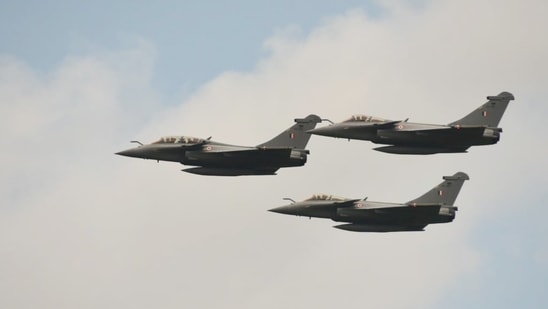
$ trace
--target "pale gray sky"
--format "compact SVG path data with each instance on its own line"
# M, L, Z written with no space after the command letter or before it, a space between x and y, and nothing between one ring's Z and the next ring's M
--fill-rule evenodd
M339 307L426 308L545 307L544 288L548 275L548 249L545 200L548 169L548 150L544 130L548 46L545 15L548 6L544 1L500 2L495 6L488 1L444 1L413 3L390 1L367 5L352 1L335 8L326 5L314 15L299 8L291 19L268 14L269 9L260 6L267 22L255 40L224 32L222 39L212 28L232 28L239 21L210 18L211 28L198 29L190 37L211 37L226 41L235 54L250 55L248 59L223 57L203 75L197 65L188 76L170 71L165 58L171 53L169 43L138 27L105 27L92 36L55 13L35 29L40 33L57 20L63 28L74 28L73 39L53 41L49 56L40 57L34 52L3 48L0 57L0 126L3 142L0 205L0 308L178 308L182 307L265 308ZM503 134L498 145L472 148L469 153L419 157L390 155L372 151L373 143L313 137L308 145L311 153L306 167L280 170L277 176L225 178L197 176L180 172L182 165L123 158L112 153L129 147L129 140L151 141L162 135L178 134L205 137L238 144L259 144L289 126L294 118L313 113L338 121L356 113L421 122L448 123L459 118L504 89L516 95L502 120ZM351 233L333 229L334 221L275 215L265 210L284 204L283 196L301 200L316 192L399 203L415 197L458 170L470 174L456 203L460 208L454 223L428 226L426 232L385 234ZM198 49L183 63L207 62L211 55ZM166 27L161 16L147 15L151 24ZM111 29L120 37L96 39ZM93 47L73 47L88 40ZM289 1L279 12L291 12ZM25 39L33 49L38 40ZM170 86L159 86L166 75ZM90 14L104 11L90 6ZM2 33L11 43L19 40Z

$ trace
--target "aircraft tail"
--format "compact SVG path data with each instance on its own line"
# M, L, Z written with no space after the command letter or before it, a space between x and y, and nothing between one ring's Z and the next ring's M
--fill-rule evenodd
M315 128L316 124L321 122L321 118L316 115L311 114L305 118L301 118L295 119L296 124L295 124L277 136L270 140L258 146L258 147L273 148L282 148L305 149L306 145L308 142L311 136L307 131Z
M467 174L462 172L458 172L452 176L443 176L444 181L432 189L421 196L415 199L408 202L408 204L439 204L453 206L456 199L465 180L470 180Z
M514 100L514 96L508 92L502 92L496 96L487 96L488 102L484 104L463 118L448 125L452 126L484 126L496 128L498 125L507 107L510 100Z

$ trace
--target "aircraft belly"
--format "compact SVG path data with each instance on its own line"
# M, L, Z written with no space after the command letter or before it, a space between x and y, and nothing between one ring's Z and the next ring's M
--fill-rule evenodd
M407 146L424 147L445 148L450 149L467 148L474 145L478 145L491 144L495 142L494 139L488 139L484 138L482 129L470 130L461 129L463 130L447 128L448 129L430 130L411 130L407 131L403 130L379 130L377 138L372 142L376 143Z
M445 147L458 145L461 146L462 142L455 138L442 136L418 135L414 133L408 132L393 132L395 133L385 134L379 135L378 143L387 144L399 145L418 146L434 146L438 147L443 146Z
M336 221L369 224L401 225L428 224L435 220L438 214L432 214L432 212L428 210L423 211L418 208L409 207L407 208L401 208L373 209L369 210L363 209L352 209L354 208L340 209L337 212L337 216L332 220Z
M189 165L204 166L228 168L273 168L297 166L303 166L306 162L306 155L298 158L281 155L276 153L250 151L249 153L243 152L188 152L183 163Z

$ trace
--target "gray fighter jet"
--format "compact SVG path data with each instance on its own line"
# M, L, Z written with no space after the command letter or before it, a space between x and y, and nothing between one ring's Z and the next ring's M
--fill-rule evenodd
M510 100L514 100L514 96L507 92L503 92L496 96L487 96L488 102L461 119L446 125L439 125L412 123L405 120L390 120L364 115L356 115L345 121L307 131L312 134L341 138L367 140L377 144L385 144L390 146L377 147L373 149L381 152L397 154L420 154L453 153L465 152L470 146L479 145L488 145L498 143L502 129L497 127Z
M211 140L185 136L176 136L164 137L153 143L145 145L136 141L140 146L115 153L119 155L138 158L176 162L197 167L182 170L189 173L204 175L230 176L251 175L274 175L279 168L286 167L303 166L306 162L309 152L305 148L311 136L307 131L314 128L321 120L317 115L310 115L303 119L295 119L296 124L269 141L254 147L239 146L220 143Z
M405 203L368 202L366 198L362 200L336 197L331 195L321 194L314 195L310 198L300 202L296 202L291 199L291 204L268 210L277 213L310 217L327 218L337 222L348 222L334 227L339 229L358 232L386 232L409 231L423 231L426 225L434 223L445 223L453 221L457 208L453 205L465 180L469 179L468 175L462 172L458 172L452 176L443 176L444 181L418 198Z

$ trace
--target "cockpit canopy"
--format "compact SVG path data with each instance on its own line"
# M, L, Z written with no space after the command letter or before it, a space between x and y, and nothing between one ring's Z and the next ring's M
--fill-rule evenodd
M380 123L388 121L389 120L377 117L365 115L353 115L352 117L342 122L353 122L358 121L376 123Z
M175 144L179 143L184 144L196 144L203 143L206 141L203 139L194 137L184 136L166 136L161 138L157 141L152 144Z
M339 197L335 196L326 194L314 194L313 196L305 200L308 201L313 201L317 200L320 201L322 200L327 201L345 201L346 199L347 198Z

